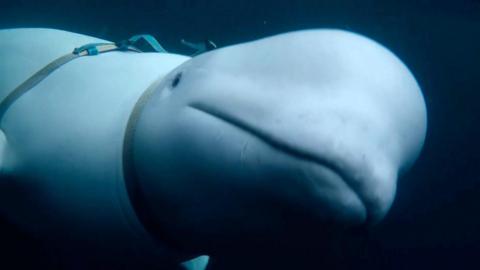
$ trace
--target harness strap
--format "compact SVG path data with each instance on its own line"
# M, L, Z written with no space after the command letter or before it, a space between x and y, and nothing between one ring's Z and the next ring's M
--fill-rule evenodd
M152 35L136 35L128 39L115 43L92 43L76 48L70 53L58 58L38 71L17 87L0 102L0 123L5 113L14 102L20 97L38 84L60 67L69 62L79 57L98 55L98 54L113 51L125 51L144 52L136 47L140 42L144 41L149 46L152 51L162 53L167 52Z
M133 46L138 47L138 46L143 40L153 51L161 53L165 53L167 52L153 36L144 34L142 35L137 35L133 36L127 40L122 41L115 44L120 48L128 48Z
M161 242L161 237L155 228L159 226L154 220L142 195L136 176L133 159L133 144L136 125L140 117L143 108L159 85L163 80L163 75L154 80L146 90L141 95L135 104L132 111L129 116L123 139L122 162L126 188L129 197L136 216L149 234ZM163 53L167 52L151 35L136 35L127 40L114 43L92 43L76 48L70 53L58 58L38 71L17 87L0 103L0 124L5 113L15 101L28 91L32 89L56 70L65 64L79 57L97 55L103 53L114 51L125 51L144 52L136 46L141 42L149 46L151 51L156 52ZM178 248L168 246L170 250L175 250L174 254L183 254ZM176 259L175 255L171 255Z
M12 104L21 96L29 90L36 86L39 83L50 74L61 66L70 61L80 56L76 54L71 53L58 58L34 74L28 79L16 88L9 94L7 96L0 104L0 122L3 117L5 113Z
M195 50L195 51L191 56L193 57L206 52L213 50L217 48L217 46L213 41L209 40L208 39L203 41L204 42L195 43L187 41L184 39L182 39L181 42L184 45L190 48Z
M114 43L92 43L76 48L70 53L58 58L38 71L12 91L0 104L0 123L5 113L15 101L28 91L32 89L56 70L65 64L77 58L85 56L94 56L103 53L114 51L126 51L143 52L136 45L147 45L151 51L162 53L167 52L151 35L137 35L125 40ZM144 106L162 81L164 76L162 75L154 80L146 90L144 91L136 102L130 114L124 134L122 160L126 189L135 213L140 222L153 237L159 238L158 233L154 233L156 224L153 220L140 190L136 176L133 159L133 139L137 122Z
M137 217L148 233L149 232L156 240L165 239L158 232L159 224L154 219L150 208L145 200L142 189L140 188L134 161L134 138L136 131L137 123L140 117L144 107L160 84L163 80L164 76L160 76L143 92L135 104L130 114L125 131L123 141L122 164L125 183L127 192L129 196L131 205L132 205ZM170 248L174 248L171 245Z

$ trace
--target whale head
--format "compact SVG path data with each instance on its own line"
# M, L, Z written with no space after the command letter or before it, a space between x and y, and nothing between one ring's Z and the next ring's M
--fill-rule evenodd
M142 109L133 139L133 156L136 178L150 214L159 224L158 232L180 246L211 252L233 246L247 245L253 239L262 239L266 242L286 238L298 231L312 236L327 224L334 226L359 226L378 223L386 215L394 199L398 177L414 163L423 145L427 124L425 104L418 84L407 68L394 54L375 42L360 35L338 30L309 30L289 33L216 50L190 59L167 75Z

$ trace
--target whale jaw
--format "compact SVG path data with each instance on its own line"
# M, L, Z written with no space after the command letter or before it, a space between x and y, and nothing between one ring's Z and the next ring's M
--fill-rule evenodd
M326 219L336 220L344 224L373 224L381 220L390 207L395 193L395 190L381 190L377 187L364 186L365 182L370 183L372 182L364 179L365 172L357 172L354 168L358 168L357 164L348 165L349 160L342 160L337 156L333 156L310 149L306 151L302 146L287 140L282 140L282 136L270 133L266 130L256 126L248 121L202 103L193 103L188 106L189 109L205 114L234 127L260 140L267 145L279 152L289 156L299 164L301 173L299 177L311 184L311 188L315 190L322 203L322 210L329 215ZM396 175L380 175L389 179L379 179L383 183L396 183ZM365 177L379 177L376 175L369 175ZM376 178L373 182L379 182Z

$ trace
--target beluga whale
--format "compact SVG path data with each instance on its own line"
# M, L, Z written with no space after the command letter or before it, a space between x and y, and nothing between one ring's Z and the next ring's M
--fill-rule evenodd
M318 29L291 32L213 50L191 57L165 52L139 52L135 50L117 50L119 44L88 36L55 29L0 29L0 217L43 244L65 269L203 269L207 260L180 264L201 255L220 257L255 249L294 248L291 243L307 243L310 239L325 251L329 245L321 242L333 228L353 228L375 225L385 217L394 201L398 179L415 163L424 143L427 126L427 112L421 90L413 75L402 61L385 47L362 35L342 30ZM114 46L112 50L98 53L96 45L88 47L87 53L73 50L87 44ZM70 58L60 64L56 60L65 55Z

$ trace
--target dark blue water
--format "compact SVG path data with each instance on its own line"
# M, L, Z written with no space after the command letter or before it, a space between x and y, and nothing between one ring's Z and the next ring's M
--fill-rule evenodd
M342 268L375 269L480 269L480 178L478 172L480 168L480 2L472 0L442 1L427 0L409 1L366 0L362 1L347 0L325 1L315 0L293 1L173 0L165 1L124 0L109 1L0 1L0 28L19 27L47 27L63 29L117 41L136 33L149 33L155 35L170 52L189 53L188 49L181 46L179 40L183 38L190 40L212 39L221 47L292 30L331 27L351 30L373 38L395 52L409 67L420 83L426 99L429 116L429 127L425 148L419 160L413 168L399 183L396 201L386 220L378 226L363 234L343 250L337 261ZM43 268L49 259L33 240L21 235L6 224L2 224L0 242L1 254L0 269L3 262L21 267ZM316 269L313 264L307 269Z

